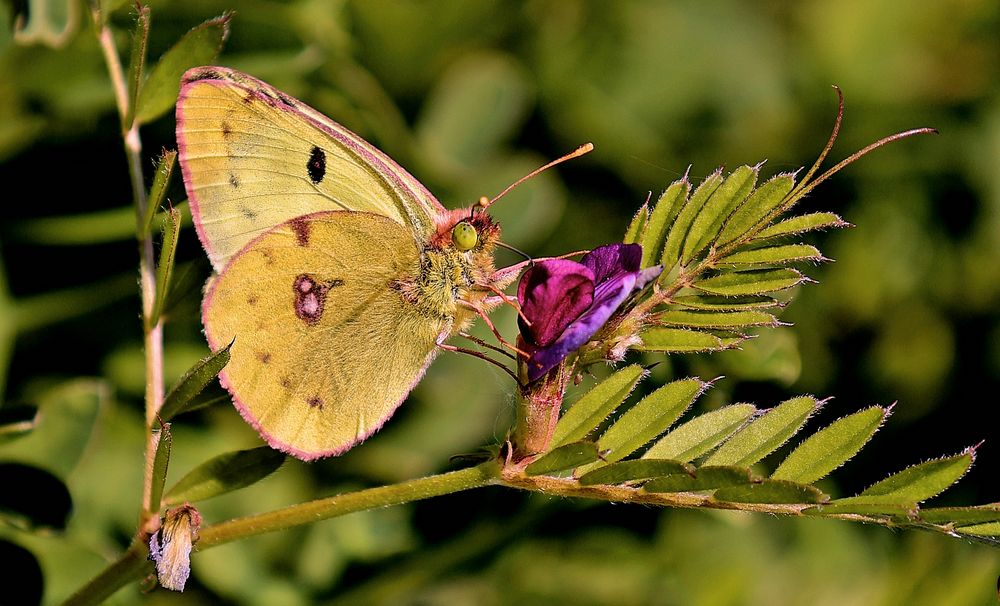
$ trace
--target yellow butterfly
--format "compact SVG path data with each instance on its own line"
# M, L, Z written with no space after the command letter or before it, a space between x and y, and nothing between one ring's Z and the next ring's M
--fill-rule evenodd
M246 74L220 67L198 67L185 73L176 109L179 155L196 230L217 274L207 283L202 310L206 337L213 351L235 339L228 365L219 376L241 414L270 445L306 461L342 453L380 428L419 380L445 340L501 300L493 295L517 274L494 272L493 253L501 231L481 205L448 211L417 180L376 148L307 105Z

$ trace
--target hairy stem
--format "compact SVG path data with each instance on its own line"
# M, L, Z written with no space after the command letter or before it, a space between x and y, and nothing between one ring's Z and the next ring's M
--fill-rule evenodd
M499 464L492 460L477 466L386 486L376 487L299 504L273 511L235 519L201 528L196 550L200 550L256 535L287 529L359 511L401 504L472 489L498 483L500 474ZM68 599L65 603L80 606L99 603L129 582L139 577L146 568L147 547L141 542L136 542L120 558Z
M164 395L163 380L163 332L162 319L151 323L156 299L156 271L152 238L145 234L139 243L140 261L139 267L143 322L146 381L145 412L147 434L151 434L152 425L162 404ZM146 213L147 200L142 167L142 144L137 123L124 124L127 116L131 115L128 88L112 32L102 17L98 3L94 3L91 8L91 17L114 90L117 109L122 122L124 148L128 165L138 226L141 225ZM154 455L155 441L147 440L145 455L146 462L144 474L141 527L145 522L146 512L156 511L159 504L150 503L152 462Z

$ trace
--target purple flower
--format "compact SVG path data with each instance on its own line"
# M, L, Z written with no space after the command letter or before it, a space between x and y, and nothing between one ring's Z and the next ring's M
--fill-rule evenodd
M520 330L528 355L528 380L535 381L557 365L567 356L589 341L628 297L645 286L660 274L662 267L658 266L641 270L642 247L637 244L613 244L599 247L587 254L578 262L560 259L542 261L528 269L521 278L518 288L518 298L522 312L531 325L519 319Z

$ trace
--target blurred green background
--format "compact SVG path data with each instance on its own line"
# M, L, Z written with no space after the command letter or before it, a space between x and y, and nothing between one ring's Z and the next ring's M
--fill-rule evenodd
M736 353L676 357L656 367L649 387L677 376L725 377L698 404L705 408L745 399L766 407L799 392L833 397L811 429L872 403L899 403L873 443L823 487L834 495L848 495L907 465L987 440L970 475L935 504L1000 502L997 418L1000 364L1000 5L994 0L812 0L796 3L585 1L474 2L258 1L208 2L152 2L151 62L194 25L232 8L237 11L220 63L251 73L308 102L381 147L452 207L492 195L539 164L592 140L596 151L527 183L495 206L507 242L536 255L568 252L619 239L637 206L689 170L697 180L716 168L768 160L764 175L810 165L828 136L836 111L835 83L846 93L847 116L833 160L897 130L933 125L941 135L904 141L877 152L833 178L802 203L801 211L833 210L858 227L814 239L833 262L807 271L820 284L804 287L782 318L795 326L765 332ZM409 506L368 512L199 553L185 595L156 591L150 603L317 604L995 604L1000 551L922 532L901 534L839 522L785 520L720 512L688 512L554 500L494 488ZM47 412L33 435L0 445L0 460L37 464L67 483L75 506L65 531L26 532L0 523L0 536L27 548L43 561L47 602L68 594L125 545L135 530L141 483L143 360L129 183L110 83L82 3L31 1L32 17L16 40L12 24L22 2L0 4L0 182L8 186L0 239L0 383L5 408L28 402ZM476 359L441 355L410 399L381 433L342 457L307 465L294 460L256 487L203 503L205 521L267 509L339 491L402 480L449 467L449 457L504 438L513 409L509 378ZM192 229L184 230L166 334L167 375L170 382L206 352L196 311L208 266ZM177 420L170 480L215 454L261 443L230 406L220 405ZM142 130L148 172L159 149L175 147L171 115ZM126 5L113 14L119 48L126 52L133 16ZM134 586L115 597L123 604L139 599ZM176 204L186 197L176 181L169 197ZM512 333L512 318L500 314L498 324Z

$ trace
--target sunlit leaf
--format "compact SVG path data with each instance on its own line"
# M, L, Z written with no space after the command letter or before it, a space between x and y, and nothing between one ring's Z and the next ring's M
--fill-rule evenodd
M875 484L856 496L837 500L835 503L847 504L854 503L898 503L921 502L942 492L960 479L970 468L975 458L973 449L969 449L959 454L933 460L909 467Z
M230 492L253 484L277 470L285 460L285 454L266 445L252 449L232 452L219 455L200 465L186 475L170 489L164 499L164 505L172 506L187 502L199 501Z
M774 238L795 235L815 230L846 227L851 226L837 215L829 212L817 212L788 218L762 229L756 236L757 239Z
M986 523L960 527L956 529L956 532L966 535L992 537L1000 537L1000 522L991 522Z
M698 379L691 378L672 382L662 386L646 396L630 408L607 429L597 442L599 450L605 453L603 459L610 462L619 461L659 435L674 423L694 401L710 385Z
M135 121L140 124L151 122L172 108L179 92L181 75L189 68L213 63L228 35L231 15L227 13L221 16L198 25L187 33L172 47L165 53L151 70L147 79L142 85L136 106Z
M744 165L734 170L714 192L695 218L686 237L682 250L682 265L687 266L701 252L719 237L722 225L737 206L743 202L753 189L757 179L759 166L753 167Z
M718 240L718 246L722 246L741 238L764 222L779 208L794 185L794 177L790 174L779 174L764 183L753 192L728 218L722 228Z
M875 406L839 419L807 438L780 464L771 477L775 479L787 480L810 484L822 478L854 456L871 438L884 421L887 411L881 407Z
M667 231L673 223L690 194L690 183L686 177L671 184L658 199L649 216L641 243L643 247L643 254L642 267L648 267L656 264L660 257Z
M684 353L704 351L717 351L730 348L744 339L734 337L730 338L720 337L706 332L675 328L651 328L640 333L641 343L634 346L633 350L666 353Z
M921 509L919 515L921 520L932 523L976 524L990 522L1000 522L1000 502L994 504L964 507L949 507L927 508Z
M567 470L596 461L598 457L598 450L595 443L581 441L563 445L550 451L529 464L525 469L525 473L530 476L554 473Z
M749 468L732 466L702 466L695 469L694 474L677 474L655 478L643 485L643 490L650 492L682 492L712 490L729 486L748 485L753 479Z
M730 272L726 272L700 280L692 284L693 287L711 294L726 296L739 296L758 295L788 289L808 279L799 272L789 268L772 269Z
M596 385L574 403L560 418L554 430L551 443L555 446L559 446L580 440L593 430L611 414L626 398L647 372L639 365L631 365L623 368Z
M789 244L744 250L739 250L718 260L718 265L748 266L753 265L784 265L797 262L810 261L817 262L825 260L821 253L816 247L805 244Z
M783 480L763 479L763 480L749 484L721 488L713 494L713 498L718 501L746 503L786 504L795 504L799 503L810 504L823 503L829 499L828 495L813 486Z
M662 438L643 454L641 458L662 459L670 459L688 462L706 453L731 435L745 423L756 411L755 406L748 404L734 404L701 415L679 426Z
M623 241L624 244L640 243L644 239L649 215L649 211L648 207L645 203L635 214L626 231Z
M760 311L737 311L733 312L709 311L668 310L658 313L654 316L656 322L663 325L684 326L705 329L738 329L743 327L762 326L776 326L781 325L774 315Z
M671 298L671 303L692 309L712 311L741 311L773 308L781 304L773 297L761 296L727 297L708 295L684 295Z
M678 213L670 225L666 238L660 262L668 270L675 265L680 259L683 244L693 221L707 201L723 181L722 170L718 169L702 181ZM668 271L664 272L664 276L668 275Z
M814 397L802 396L785 401L765 413L738 432L715 452L704 461L708 465L730 465L747 466L752 465L776 449L801 429L805 422L821 404Z

